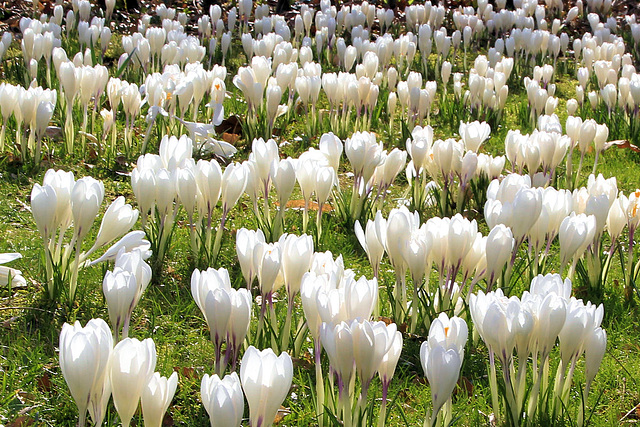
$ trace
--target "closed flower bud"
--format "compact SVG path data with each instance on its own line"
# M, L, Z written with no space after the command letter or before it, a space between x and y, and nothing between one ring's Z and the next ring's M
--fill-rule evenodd
M162 427L164 416L174 396L177 387L178 379L177 373L173 372L169 378L163 377L157 372L155 372L142 392L141 401L145 427Z
M204 375L201 382L201 396L203 404L210 418L211 427L239 427L241 423L244 409L244 397L241 386L240 380L236 372L234 372L221 379L215 374L211 376L207 374Z

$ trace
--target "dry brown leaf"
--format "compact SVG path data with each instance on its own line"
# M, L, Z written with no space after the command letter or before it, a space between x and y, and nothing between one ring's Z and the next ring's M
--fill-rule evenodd
M191 367L175 367L172 369L176 372L179 372L181 376L188 379L192 379L197 377L196 373L195 368Z
M163 419L162 424L163 427L170 427L174 425L174 421L172 417L169 413L170 412L166 412Z
M274 424L278 424L283 421L283 420L285 416L290 414L291 410L282 406L281 406L278 411L274 420Z
M458 381L457 386L454 391L456 395L461 392L465 393L467 397L469 397L473 396L473 392L474 388L473 385L467 377L461 377Z
M289 200L286 204L286 208L293 208L304 209L305 205L304 200L299 199L297 200ZM309 205L309 209L313 211L318 211L318 202L311 201ZM324 213L333 211L333 207L327 203L325 203L322 208Z
M232 115L223 120L219 125L214 128L218 134L228 133L235 134L242 134L242 127L241 120L237 115Z
M22 427L31 426L35 424L34 420L31 417L24 415L18 417L13 421L7 424L6 427Z
M222 133L222 140L230 144L234 144L240 139L240 135L238 134L226 132Z
M640 152L640 148L630 143L629 140L613 140L615 141L610 141L605 144L604 148L605 150L613 146L615 146L618 148L626 148L631 150L635 152Z
M51 387L52 387L49 373L48 372L44 372L44 374L38 378L37 379L37 386L40 391L45 392L47 393L51 391Z
M293 357L292 360L294 367L299 367L303 369L304 370L312 370L315 365L309 360L303 358L299 358Z
M387 325L391 325L389 324L394 323L392 319L388 317L379 316L378 321L382 321L383 322Z

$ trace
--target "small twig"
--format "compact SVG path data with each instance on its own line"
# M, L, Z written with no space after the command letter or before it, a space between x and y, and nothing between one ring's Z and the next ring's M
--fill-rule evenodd
M626 419L637 410L640 406L640 404L639 404L635 406L624 415L619 421L623 421Z
M26 211L31 212L31 207L18 198L16 198L16 200Z

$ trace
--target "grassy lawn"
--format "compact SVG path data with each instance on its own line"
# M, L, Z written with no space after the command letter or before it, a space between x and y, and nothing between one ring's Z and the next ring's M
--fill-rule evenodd
M80 271L77 299L71 305L47 299L42 241L30 210L30 191L49 168L72 171L77 179L89 175L105 183L105 201L87 240L92 242L105 209L118 195L137 206L130 179L147 127L142 113L136 120L133 133L134 153L107 160L91 153L83 158L79 144L71 155L58 148L39 165L21 161L8 149L0 158L0 252L19 252L23 257L9 265L22 271L27 285L13 290L9 285L0 288L0 427L37 425L75 426L78 413L60 368L58 341L63 323L80 321L83 325L92 318L109 319L101 281L111 265L101 264ZM190 250L189 218L183 208L179 208L169 251L133 313L129 335L138 339L153 338L159 355L156 370L166 376L177 371L180 384L162 425L209 426L209 418L200 399L200 380L214 371L214 348L203 316L191 294L190 277L199 263ZM573 295L605 306L602 326L607 332L607 350L586 403L585 421L597 427L636 423L640 416L640 360L638 296L635 289L625 287L624 268L616 252L602 295L592 295L577 274L573 284ZM423 325L411 334L404 323L402 353L389 391L388 426L421 425L431 407L431 391L420 362L420 346L429 333ZM456 426L493 425L488 348L473 330L470 314L466 308L461 315L469 323L469 335L459 382L453 393L453 421ZM278 426L316 426L314 355L311 336L304 337L300 355L295 356L293 386L284 402ZM345 267L371 279L373 270L349 223L337 214L334 200L322 220L323 234L315 245L315 252L330 251L335 256L342 255ZM276 140L280 146L280 158L298 157L310 147L317 147L321 134L331 130L327 97L322 90L317 108L321 110L319 130L309 135L304 107L297 105L276 123ZM509 84L509 97L501 119L492 125L491 137L479 151L496 156L505 154L505 139L509 130L534 131L522 112L528 106L522 79L533 74L528 65ZM245 286L235 249L235 234L239 228L258 229L250 198L245 194L231 211L225 226L220 254L214 266L228 269L234 288ZM607 178L616 176L618 189L627 195L639 187L640 153L614 146L599 157L597 172ZM458 120L471 121L479 118L463 106L453 113L450 106L461 102L454 99L451 82L446 96L438 80L438 91L429 118L436 139L458 138ZM405 149L404 118L396 118L392 128L386 102L389 90L382 88L370 128L388 151L396 147ZM247 113L242 93L231 80L246 61L239 38L234 34L232 53L227 62L225 117L236 115L243 121ZM578 360L568 406L555 420L547 413L527 422L531 425L576 425L584 384L584 358ZM575 96L575 62L571 59L554 74L559 122L565 124L567 100ZM376 318L394 320L389 297L395 285L395 271L386 255L381 264L379 282L380 313ZM21 77L26 70L15 41L0 68L2 82L24 84ZM403 168L386 197L382 210L385 217L408 198L410 188ZM520 249L509 294L519 296L530 287L525 264L529 259L526 242ZM583 118L594 117L610 126L610 139L627 139L619 117L608 118L601 110L593 112L587 107L581 110ZM114 34L104 60L112 77L117 73L117 61L122 53L121 34ZM285 233L303 234L302 209L290 207L285 212ZM348 192L353 182L352 167L344 155L338 172L340 189ZM371 386L369 406L375 423L380 409L381 383L376 377ZM240 162L248 159L252 146L245 133L232 143L239 149L232 160ZM285 288L274 294L277 321L282 326L287 312ZM487 235L489 231L481 208L474 206L463 214L478 221L478 230ZM594 162L593 150L587 151L578 184L585 187ZM558 240L551 245L551 254L545 272L556 272L560 267ZM140 85L145 81L143 71L129 69L121 76ZM64 129L65 113L58 104L51 124ZM304 321L302 302L295 300L292 324ZM155 127L147 151L157 154L161 137ZM119 425L118 413L110 403L105 420L108 425ZM249 337L257 334L259 305L254 304ZM551 353L551 382L560 358L557 346ZM299 208L303 197L297 185L289 200ZM422 222L438 214L435 206L420 213ZM460 51L452 66L465 79ZM77 50L76 42L64 39L70 59ZM438 55L429 57L429 77L433 79ZM485 40L469 56L470 65L477 53L487 53ZM118 140L123 136L124 114L117 115ZM437 287L438 274L431 270L426 286ZM102 122L97 113L93 134L101 138ZM323 72L337 72L340 68L324 60ZM79 106L74 109L76 131L83 118ZM48 148L63 146L63 139L47 139ZM171 129L177 137L185 129L173 122ZM326 356L321 360L325 378L330 370ZM421 58L417 54L411 68L420 71ZM559 183L566 173L563 161L557 173ZM135 425L144 425L140 409L134 418ZM203 109L195 120L210 121ZM41 63L38 81L44 82L45 71ZM573 169L577 169L579 156L573 156ZM253 286L253 298L260 296L260 290ZM222 212L214 209L216 225ZM608 251L610 241L607 235L603 248ZM143 229L139 220L132 229ZM629 239L626 229L621 241ZM277 199L272 192L271 207ZM248 338L245 348L254 343ZM477 285L484 290L484 280Z

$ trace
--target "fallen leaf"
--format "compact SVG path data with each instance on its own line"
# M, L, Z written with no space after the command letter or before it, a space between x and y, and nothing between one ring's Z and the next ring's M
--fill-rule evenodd
M235 144L240 138L240 134L224 132L222 134L222 140L226 142L231 144Z
M31 426L35 423L33 419L25 415L17 417L14 421L13 421L7 424L6 427L22 427Z
M467 377L461 377L458 381L457 386L454 391L454 394L458 394L459 392L463 392L469 397L473 396L473 389L474 389L473 385Z
M51 382L50 377L48 372L44 372L44 374L38 378L37 379L37 386L40 391L45 392L47 393L51 391Z
M172 369L176 372L179 372L181 376L188 379L192 379L197 377L195 370L195 368L191 367L175 367Z
M88 159L92 161L96 161L98 159L98 155L97 151L93 146L93 144L89 145L88 143L87 147L88 151L88 156L87 154Z
M388 317L379 316L378 320L383 322L387 325L394 323L392 319Z
M13 323L19 319L19 317L18 316L14 316L2 322L2 327L10 330L11 328L12 323Z
M219 125L214 128L218 134L228 133L237 134L242 134L242 128L241 119L236 115L231 115L222 121Z
M163 427L169 427L174 425L174 421L171 415L167 412L166 412L163 419L162 424Z
M128 164L127 158L124 156L120 155L115 158L115 162L120 165L123 166L127 166Z
M49 138L54 140L59 141L63 140L64 136L63 132L61 128L57 126L48 126L46 130L46 134Z
M15 154L11 152L7 152L6 155L7 163L15 165L23 163L22 162L20 156Z
M610 141L606 143L605 142L604 148L605 150L613 146L615 146L618 148L627 148L635 152L640 152L640 148L632 144L627 140L613 140L615 141Z
M35 400L35 396L33 394L26 392L22 390L18 390L16 394L18 398L23 404L28 402L32 402Z
M305 205L304 200L289 200L286 204L286 208L299 209L304 209ZM318 211L318 203L312 200L309 205L309 210L314 211ZM334 209L330 204L326 203L323 206L323 212L330 212Z
M278 409L278 411L274 420L274 424L278 424L283 421L283 420L285 416L290 414L291 410L282 406Z
M90 143L98 144L98 142L97 137L92 134L87 132L79 131L78 134L87 138Z
M301 358L299 358L293 357L292 360L294 367L299 367L303 369L304 370L312 370L315 365L308 360Z

